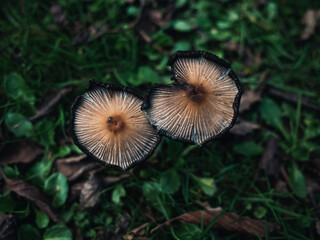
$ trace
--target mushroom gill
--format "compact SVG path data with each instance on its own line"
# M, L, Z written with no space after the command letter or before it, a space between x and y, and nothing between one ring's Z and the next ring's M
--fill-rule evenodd
M86 92L77 98L72 108L72 118L71 127L75 144L84 152L102 164L114 167L125 171L136 163L148 158L153 152L157 146L160 138L151 125L149 121L141 110L142 98L132 89L120 86L95 82L92 81Z
M174 75L172 79L177 82L169 85L157 85L148 91L143 107L152 125L155 126L159 133L173 139L200 145L215 138L225 132L232 127L237 116L241 93L239 80L231 69L229 64L212 54L206 52L198 51L185 52L179 51L170 58L168 64L172 67L172 71Z

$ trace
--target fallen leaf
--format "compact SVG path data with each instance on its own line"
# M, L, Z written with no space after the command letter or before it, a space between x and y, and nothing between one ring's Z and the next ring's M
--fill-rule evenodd
M104 177L100 175L95 174L99 179L99 181L103 189L104 188L110 186L118 182L131 176L130 174L125 174L121 175L118 177ZM81 194L81 192L84 188L85 183L89 181L84 181L82 182L75 182L70 188L70 193L68 197L68 200L72 202L73 201L78 201L79 198Z
M90 176L90 177L84 184L80 194L80 208L83 209L89 207L94 207L99 204L101 199L100 200L101 194L100 196L100 191L102 188L102 184L99 178L96 174L94 174Z
M259 125L256 124L245 120L241 120L239 119L230 131L230 133L241 136L245 136L246 135L255 132L253 131L259 129Z
M61 99L62 95L64 95L72 91L72 87L68 86L68 87L61 88L58 92L49 92L45 94L39 107L37 108L36 113L36 114L28 119L30 121L34 121L46 115L51 112Z
M4 149L2 150L1 155L0 165L4 166L16 163L29 163L33 161L37 156L44 152L44 149L38 146L34 143L30 141L24 141L22 142L10 143L6 145Z
M70 182L76 180L84 174L89 171L96 168L100 167L100 165L96 162L90 159L89 160L85 154L81 154L83 155L68 157L69 158L59 159L56 162L56 164L57 170L65 176Z
M278 141L274 136L271 136L268 141L267 145L264 151L260 160L260 164L259 164L262 169L266 170L267 174L274 177L276 179L278 179L279 175L279 165L280 165L278 153L279 150Z
M85 181L81 181L83 182L77 182L70 186L69 194L68 198L68 202L72 202L79 201L79 196L80 198L81 191L83 188Z
M246 216L240 216L234 213L230 212L224 212L220 207L215 209L210 209L203 211L204 210L195 211L183 214L160 225L155 228L156 229L151 230L151 234L155 230L164 225L166 225L170 222L175 221L179 221L183 223L201 224L205 227L209 226L212 220L216 220L215 221L211 228L217 228L224 229L230 231L235 231L247 233L253 236L265 237L265 220L258 220L250 218ZM275 223L268 222L268 231L271 232L278 228L278 225Z
M303 40L305 40L309 38L315 31L316 25L317 25L317 21L320 17L320 10L317 11L315 10L310 9L306 11L303 17L302 22L305 26L305 27L300 37Z
M33 203L41 210L47 214L54 222L58 222L58 216L53 208L50 203L41 191L36 187L28 183L21 179L12 179L6 178L7 187L13 191L18 195L28 200Z
M109 177L111 176L106 177L102 177L101 180L103 183L104 187L107 187L112 185L122 180L130 177L132 175L128 174L122 174L122 175L115 177Z
M144 235L145 233L145 229L147 225L148 227L149 223L147 223L149 222L145 223L138 227L130 231L128 235L123 236L124 239L126 240L130 240L137 239L137 237L140 237Z
M252 105L260 101L261 101L261 93L258 91L249 90L245 92L244 92L243 96L242 94L239 110L239 112L243 112L250 109Z
M16 239L16 235L17 231L16 221L14 216L10 214L3 214L5 215L0 215L0 239L5 240L11 240Z

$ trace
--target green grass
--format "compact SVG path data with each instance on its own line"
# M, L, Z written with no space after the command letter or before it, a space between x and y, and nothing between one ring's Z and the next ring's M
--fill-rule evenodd
M312 172L312 161L320 158L320 127L319 112L305 107L301 99L305 97L319 106L320 102L320 49L319 23L315 33L306 40L299 39L304 27L301 21L307 9L320 10L320 4L315 1L268 1L260 6L257 1L214 1L206 0L188 2L184 0L170 1L169 5L161 1L146 1L144 9L149 12L152 7L164 14L174 10L173 14L162 26L148 25L146 20L142 23L134 24L141 8L137 0L132 4L122 0L75 1L58 0L64 15L62 23L56 22L50 12L52 4L46 1L18 1L3 1L0 8L0 72L1 76L0 97L0 121L3 132L0 137L5 152L7 144L27 140L35 142L44 148L44 153L28 164L18 163L2 168L8 177L24 179L42 190L56 208L60 219L58 226L34 205L4 188L5 180L1 180L0 213L12 213L16 218L20 236L35 236L34 239L49 238L51 232L61 231L66 236L80 234L85 239L94 239L104 231L115 232L124 213L129 215L129 226L122 235L148 222L145 235L153 239L252 239L243 233L209 229L202 225L175 223L149 234L158 225L150 220L150 215L159 224L187 212L203 209L197 202L207 203L212 207L221 207L226 211L278 223L281 228L267 235L266 239L318 239L313 223L319 220L307 193L307 178L319 183L320 177L319 172ZM101 202L96 208L80 209L78 199L70 200L71 190L75 182L66 182L64 176L57 173L56 164L57 159L80 154L79 150L68 140L69 130L70 108L76 96L83 93L90 79L111 83L117 83L136 88L144 94L150 83L170 83L170 69L166 65L169 55L177 50L188 50L192 49L209 51L229 61L237 74L245 90L261 87L259 80L265 76L264 86L296 94L299 100L293 104L272 96L265 90L261 102L254 104L250 110L240 114L241 118L258 124L261 128L253 133L242 137L229 134L200 148L174 142L164 138L152 158L131 170L130 177L100 190ZM290 187L280 175L286 190L275 190L275 183L264 170L259 168L259 161L271 135L277 138L280 151L280 162L288 176ZM48 91L56 91L66 86L72 86L72 92L62 97L58 105L52 112L33 122L27 120L36 114L37 108ZM100 174L106 176L118 176L122 174L106 167ZM140 34L141 30L147 33L153 44L148 44ZM107 30L95 38L90 30L100 31L105 25ZM89 43L79 37L81 33L89 35ZM90 175L84 174L77 182L85 181ZM316 205L320 203L320 195L316 194ZM82 40L82 44L75 45L75 39ZM233 50L229 47L230 42L237 45ZM56 186L64 188L52 193ZM141 20L147 14L142 11Z

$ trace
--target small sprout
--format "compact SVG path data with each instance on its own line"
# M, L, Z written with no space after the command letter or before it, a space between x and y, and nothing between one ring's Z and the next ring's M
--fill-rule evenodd
M153 153L159 142L160 138L151 125L141 108L143 101L141 96L132 89L120 86L108 84L104 84L93 81L91 81L89 86L85 93L77 98L72 108L72 116L71 125L73 138L76 145L84 152L94 159L104 165L111 166L124 171L128 169L137 163L146 159Z
M214 55L203 51L178 51L170 58L168 63L171 67L174 75L173 79L176 83L165 85L157 85L149 90L142 108L146 113L151 123L157 130L161 134L175 140L201 145L221 135L231 128L236 120L241 94L241 87L238 79L228 63Z

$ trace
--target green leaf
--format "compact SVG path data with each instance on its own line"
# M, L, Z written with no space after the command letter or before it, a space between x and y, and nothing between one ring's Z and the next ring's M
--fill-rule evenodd
M184 6L187 2L187 0L175 0L175 6L176 8L180 8Z
M183 20L178 20L174 22L173 27L174 29L178 31L185 32L191 31L191 27L189 23Z
M165 193L172 194L176 192L179 188L181 184L180 182L180 178L176 170L174 169L170 169L172 170L169 170L163 174L160 180L160 185L161 191Z
M63 211L60 215L60 220L61 220L66 223L68 223L75 215L75 213L79 211L79 204L75 202L75 203L72 204L72 206L65 209Z
M76 153L79 154L83 154L83 153L73 142L70 147L70 149L73 150L71 151Z
M19 202L18 202L12 198L8 196L0 196L0 214L8 213L12 212L16 209L19 204Z
M46 228L48 225L50 221L49 217L42 211L35 208L34 209L34 210L36 214L36 223L39 228Z
M18 236L19 240L31 240L29 239L36 240L40 240L41 238L40 234L36 228L29 224L25 224L21 226L18 231Z
M45 147L50 146L54 146L55 144L55 138L54 140L55 134L55 128L53 122L47 119L42 119L42 120L35 124L35 128L39 134L39 138L38 143L43 146Z
M53 205L54 207L58 207L62 206L65 202L67 198L68 194L68 185L66 177L62 174L57 172L53 173L48 179L47 178L44 185L44 189L47 194L53 196Z
M209 196L213 196L217 189L213 178L204 178L198 177L194 175L192 175L193 178L201 188L204 193Z
M157 201L156 199L159 194L159 192L161 189L159 184L158 183L150 182L145 182L142 188L144 197L146 198L148 202L153 203L155 203Z
M11 73L4 78L4 89L10 97L14 98L15 99L19 99L19 98L33 106L35 102L35 97L33 93L28 86L22 76L17 73L13 72L15 73Z
M6 177L11 178L19 178L20 174L19 170L17 166L18 165L15 165L11 167L9 166L5 166L3 169L4 172Z
M58 153L57 152L57 157L61 158L66 156L70 154L71 152L71 148L68 146L62 146L61 148L60 146Z
M44 240L72 240L72 234L70 230L65 226L61 225L56 225L46 230L43 237Z
M122 185L123 184L118 184L114 190L113 189L112 196L112 201L116 204L121 204L121 197L122 197L126 196L126 192Z
M226 21L219 21L216 23L218 28L222 30L227 29L231 26L231 23Z
M43 187L46 175L47 177L51 171L53 162L54 162L55 158L53 157L49 159L44 159L40 162L34 165L27 171L26 175L28 179L32 179L33 183L34 184L38 186Z
M277 15L277 6L274 2L271 2L267 3L267 10L268 16L268 20L270 20L274 19Z
M186 41L179 41L174 44L174 48L172 50L173 53L180 50L187 51L185 50L190 50L191 46L190 42Z
M254 216L259 219L263 218L267 214L267 210L266 208L262 206L258 206L255 210L254 212Z
M157 73L150 68L151 67L145 66L141 66L140 68L139 66L137 77L137 83L139 83L138 85L145 83L160 83L160 79ZM134 84L133 84L133 85L137 86Z
M261 146L256 144L256 143L252 141L248 141L243 143L237 144L235 144L233 148L234 151L239 154L250 157L257 156L261 154L263 150L263 146L262 148Z
M26 117L18 113L8 113L5 120L6 127L13 133L18 137L22 137L24 136L29 137L32 135L33 131L33 126L31 122L26 120Z
M307 195L307 189L306 182L304 176L300 170L298 168L297 164L294 162L293 162L291 167L288 169L290 184L292 191L293 189L294 194L301 198L305 198Z
M268 98L265 98L262 102L260 106L260 110L262 118L266 121L266 123L281 130L282 128L283 130L282 121L282 112L278 105L272 100Z
M290 155L295 159L299 161L303 161L305 162L309 160L310 156L310 152L311 152L306 145L308 145L308 143L307 142L303 143L303 142L301 143L295 147L290 151Z

